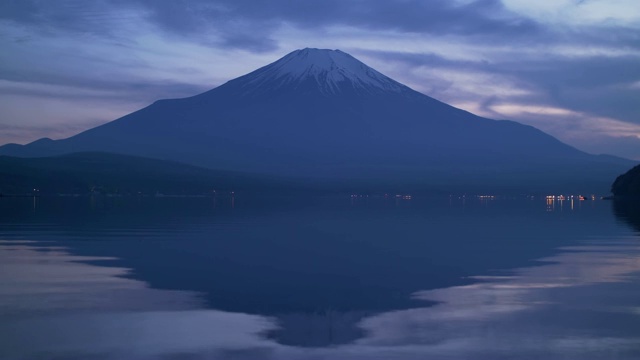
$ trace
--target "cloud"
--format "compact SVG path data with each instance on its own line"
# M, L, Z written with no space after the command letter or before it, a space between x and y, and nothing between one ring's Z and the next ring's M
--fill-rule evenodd
M502 0L507 8L520 13L525 13L534 18L538 21L549 24L555 24L560 23L574 25L588 25L608 23L615 21L622 24L633 23L637 23L640 18L638 11L629 11L637 7L638 3L634 0L540 0L536 1L522 0Z
M365 1L361 0L347 2L335 0L304 2L276 1L263 2L230 0L213 1L197 0L188 1L156 0L122 0L41 2L32 0L6 2L0 8L3 18L27 25L76 32L87 32L113 35L116 31L113 26L137 21L144 19L154 24L161 30L181 36L188 36L201 41L214 42L216 37L221 38L217 45L235 47L249 45L245 48L261 51L272 49L275 41L268 36L282 23L288 23L304 29L325 27L335 25L346 25L374 29L396 30L403 32L426 33L438 35L451 34L470 36L496 35L501 37L525 35L541 30L536 22L508 10L497 0L482 0L462 2L439 0L430 1L408 0L397 2ZM242 41L238 43L233 41L240 33Z
M1 121L0 126L0 143L28 143L38 139L46 137L56 139L66 138L93 127L103 124L109 120L117 118L123 112L122 109L114 109L110 112L106 112L104 105L96 107L96 104L88 104L84 107L80 107L72 102L53 101L44 101L27 113L13 112L3 112L3 116L7 116L11 121ZM19 98L13 97L3 97L0 101L0 107L6 107L8 103L13 103L19 106L29 106L30 98L25 103L24 99ZM73 111L65 112L72 105ZM97 114L95 108L102 108Z

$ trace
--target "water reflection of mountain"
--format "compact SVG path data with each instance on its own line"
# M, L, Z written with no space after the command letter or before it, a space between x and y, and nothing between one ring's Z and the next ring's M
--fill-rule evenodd
M613 206L613 211L617 218L623 221L632 227L635 231L640 232L640 199L619 199L614 201Z
M609 208L592 202L556 208L553 212L546 211L544 202L531 200L503 201L456 200L448 197L441 199L416 199L398 204L395 200L353 204L347 199L285 199L251 200L238 198L234 207L225 199L183 199L156 198L72 199L6 199L0 202L1 235L54 242L74 256L96 256L113 258L97 265L131 269L125 277L143 282L153 289L196 292L207 308L228 312L259 315L275 318L279 329L268 334L282 344L314 347L348 343L364 335L359 325L363 317L375 314L430 306L431 302L411 297L417 291L471 284L471 275L503 273L498 269L511 269L531 265L531 260L553 255L557 247L571 245L587 236L609 234L615 226Z
M360 311L323 310L269 315L201 309L204 293L157 288L164 286L146 272L141 281L122 278L128 267L105 267L106 258L79 257L69 252L101 252L112 246L135 266L131 269L138 272L150 266L164 278L176 272L183 289L205 281L216 284L224 280L211 271L198 282L189 284L184 280L195 275L195 269L164 263L164 267L149 260L157 255L154 250L167 244L166 240L142 241L147 251L143 256L133 257L124 250L133 246L130 238L115 244L123 234L112 237L80 237L69 250L61 248L58 242L0 241L0 293L7 296L0 296L0 316L12 314L0 320L0 358L67 358L70 353L76 358L123 359L277 359L286 360L339 359L351 360L388 359L533 359L640 360L640 329L637 325L637 300L640 296L640 245L625 223L636 224L637 216L630 220L627 204L618 204L617 213L626 216L616 223L608 202L582 206L581 216L573 217L574 212L543 213L547 219L561 219L562 226L552 228L549 220L540 226L542 218L537 218L533 225L542 227L557 245L568 243L558 240L578 233L583 240L575 246L563 247L536 264L489 276L479 276L473 284L413 292L412 297L422 300L437 301L436 305L369 313ZM207 257L195 239L180 237L179 242L189 241L198 255ZM259 293L262 299L269 299L270 287ZM28 227L14 234L25 235L36 227ZM237 285L241 290L256 285L249 283ZM520 232L513 241L518 243L525 239ZM326 303L328 299L318 298L313 304ZM291 301L300 295L290 290ZM0 239L10 233L2 229ZM394 243L407 244L397 237ZM337 292L325 296L342 297ZM297 300L308 302L307 296ZM187 254L176 254L175 259Z

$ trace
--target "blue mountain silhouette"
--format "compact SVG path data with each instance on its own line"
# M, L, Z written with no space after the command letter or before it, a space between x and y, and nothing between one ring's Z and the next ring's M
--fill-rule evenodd
M46 156L92 151L108 152L177 161L209 168L315 179L373 181L431 185L481 185L601 189L605 192L614 177L632 165L631 161L610 156L586 154L537 129L514 122L487 119L453 107L416 91L374 70L348 54L338 50L303 49L294 51L275 62L199 95L182 99L160 100L145 108L108 123L63 140L42 139L27 145L8 144L0 148L0 154L25 157Z

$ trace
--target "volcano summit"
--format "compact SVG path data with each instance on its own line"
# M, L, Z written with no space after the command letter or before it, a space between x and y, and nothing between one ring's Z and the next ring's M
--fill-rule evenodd
M330 181L353 181L429 187L473 187L479 189L507 187L528 190L556 189L606 191L612 179L632 165L631 161L603 155L590 155L565 144L535 128L514 122L486 119L448 105L416 91L374 70L350 55L338 50L304 49L294 51L275 62L199 95L182 99L160 100L145 108L103 125L62 140L42 139L24 146L12 144L0 147L0 154L27 157L56 155L88 151L111 152L177 161L209 168Z

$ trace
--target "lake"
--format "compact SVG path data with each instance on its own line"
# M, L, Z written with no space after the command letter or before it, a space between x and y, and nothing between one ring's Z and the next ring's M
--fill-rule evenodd
M0 198L0 359L496 359L640 359L640 218L637 206L628 203L575 198L563 200L526 197L428 196L406 199L393 196L257 197L247 196L208 198L136 197Z

